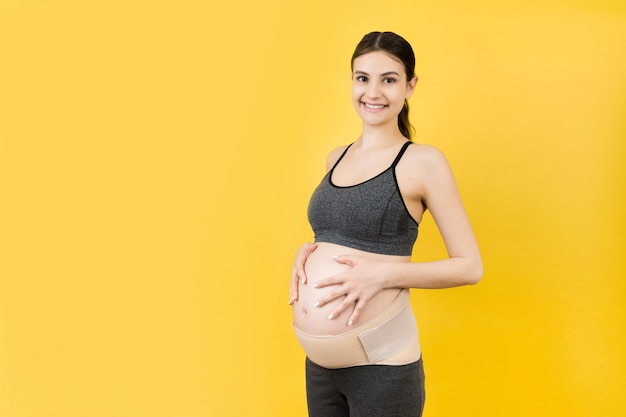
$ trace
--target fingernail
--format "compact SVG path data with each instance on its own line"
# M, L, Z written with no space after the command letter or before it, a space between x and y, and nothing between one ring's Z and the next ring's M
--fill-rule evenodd
M318 286L317 282L316 284L313 285L314 288L317 288Z
M320 305L319 301L318 303L317 301L314 305L314 307L319 307Z
M351 326L353 324L353 320L349 320L348 325L349 326Z
M328 317L329 320L332 320L334 318L334 314L330 314Z
M333 255L332 258L334 259L336 259L340 256L336 255Z

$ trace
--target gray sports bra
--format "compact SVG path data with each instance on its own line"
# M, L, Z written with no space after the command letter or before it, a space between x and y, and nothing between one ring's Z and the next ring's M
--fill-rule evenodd
M315 235L315 241L333 243L373 253L404 256L410 256L418 234L418 224L409 213L400 192L395 171L396 166L407 148L413 142L407 141L403 146L390 167L374 177L356 185L341 187L333 184L331 178L334 170L345 155L350 146L349 145L312 194L308 209L308 218Z

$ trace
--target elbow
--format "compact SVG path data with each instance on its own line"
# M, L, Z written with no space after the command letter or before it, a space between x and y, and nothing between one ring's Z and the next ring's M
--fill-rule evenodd
M471 264L468 268L466 272L466 285L474 285L479 283L483 276L484 272L482 261L480 259Z

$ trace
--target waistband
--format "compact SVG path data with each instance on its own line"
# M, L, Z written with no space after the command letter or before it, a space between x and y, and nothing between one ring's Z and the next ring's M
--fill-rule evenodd
M367 322L350 331L337 335L311 335L303 332L294 325L294 331L300 343L310 360L319 365L328 368L339 368L371 364L390 364L397 365L410 363L419 359L420 351L417 327L410 303L410 294L408 289L402 289L392 303L379 314Z

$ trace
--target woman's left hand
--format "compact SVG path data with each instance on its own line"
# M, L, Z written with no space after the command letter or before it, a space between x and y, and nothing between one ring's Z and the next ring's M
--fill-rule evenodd
M337 288L329 292L318 301L317 307L322 307L330 302L339 298L344 297L342 302L332 312L328 319L333 319L337 317L347 308L354 305L353 311L348 321L348 326L356 323L362 310L366 303L382 290L384 289L384 276L382 269L383 264L366 257L352 255L336 256L334 258L336 262L347 265L351 267L347 272L320 280L314 287L321 288L336 285Z

